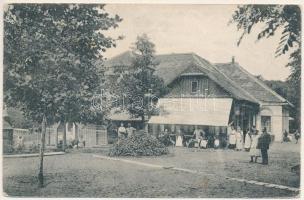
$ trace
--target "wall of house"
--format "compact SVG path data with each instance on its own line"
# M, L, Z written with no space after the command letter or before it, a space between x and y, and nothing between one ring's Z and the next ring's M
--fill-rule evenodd
M168 95L165 96L168 97L196 97L201 96L199 97L205 96L206 92L205 88L206 89L208 89L207 93L209 98L210 97L216 97L221 98L226 97L230 97L230 94L227 92L213 81L209 79L209 78L205 76L200 76L191 75L187 76L183 76L175 80L169 87L170 87L170 91ZM191 89L191 85L192 81L198 81L199 91L196 93L192 93Z
M284 107L283 108L283 129L281 130L285 131L285 129L288 133L289 131L289 112L288 108Z
M271 134L275 136L275 141L282 141L283 136L283 132L286 128L287 131L289 131L289 118L288 109L283 109L283 106L281 105L264 105L260 107L260 111L257 115L257 128L261 133L262 131L262 116L270 116L271 118Z

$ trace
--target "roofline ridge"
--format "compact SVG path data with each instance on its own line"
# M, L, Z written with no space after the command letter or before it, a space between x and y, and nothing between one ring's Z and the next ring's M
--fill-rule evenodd
M172 52L172 53L156 54L155 53L156 58L158 56L163 56L178 55L191 55L195 54L192 52L180 53L176 53Z
M131 50L128 50L124 51L110 58L107 59L110 60L112 59L120 56L127 53L130 55L132 54L132 51Z
M253 99L260 104L263 103L251 95L245 90L241 87L234 83L236 82L233 81L227 76L223 73L210 63L209 63L217 72L221 74L235 86L233 87L236 87L243 91L247 95ZM199 61L197 62L200 62L197 58L195 58Z
M269 87L264 83L257 78L251 74L246 70L239 65L238 63L234 63L238 68L244 72L249 76L257 83L271 93L277 97L281 100L282 100L289 103L289 104L294 105L292 104L286 99L280 95L278 94Z
M232 64L232 62L215 62L217 63L213 63L211 64L218 65L223 65ZM237 63L236 61L235 63Z

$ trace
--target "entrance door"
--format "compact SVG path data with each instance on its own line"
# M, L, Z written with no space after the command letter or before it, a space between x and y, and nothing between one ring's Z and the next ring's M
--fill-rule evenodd
M261 116L261 129L262 131L265 127L267 131L269 133L271 133L271 116Z

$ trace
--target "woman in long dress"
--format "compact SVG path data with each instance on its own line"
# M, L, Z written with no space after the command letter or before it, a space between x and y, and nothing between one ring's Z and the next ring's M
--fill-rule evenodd
M182 135L181 130L179 130L178 129L177 134L176 138L177 136L176 141L176 142L175 146L178 147L182 147L183 145Z
M257 149L258 141L259 136L257 131L253 131L251 136L252 140L252 141L249 153L251 159L250 162L255 162L256 164L258 157L262 156L261 155L260 149Z
M233 127L234 126L231 126L231 130L229 136L229 144L228 148L231 149L235 149L236 145L236 132Z
M243 136L241 128L239 126L237 127L236 136L236 149L237 151L241 151L243 147Z
M247 150L247 153L250 149L252 140L251 137L251 133L249 129L248 128L245 138L244 148L246 152Z

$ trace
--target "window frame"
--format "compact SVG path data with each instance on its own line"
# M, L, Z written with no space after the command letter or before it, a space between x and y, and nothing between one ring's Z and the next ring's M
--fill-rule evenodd
M190 87L191 91L192 94L198 93L199 89L199 81L197 80L191 80L191 89ZM193 91L193 83L196 83L196 91Z

